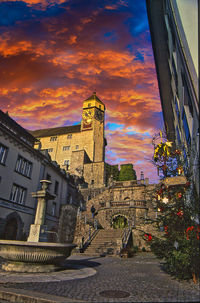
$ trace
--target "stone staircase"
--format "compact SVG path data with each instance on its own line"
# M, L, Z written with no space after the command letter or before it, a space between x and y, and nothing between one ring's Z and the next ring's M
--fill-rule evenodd
M97 255L99 256L112 255L116 255L118 250L120 250L122 241L123 230L121 229L106 230L102 229L97 233L96 237L92 240L90 244L85 251L84 254L89 255L93 255L93 256Z

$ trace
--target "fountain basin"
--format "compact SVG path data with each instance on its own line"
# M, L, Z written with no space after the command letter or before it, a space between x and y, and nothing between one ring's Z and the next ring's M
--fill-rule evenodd
M4 240L0 240L0 256L7 261L2 265L2 269L6 271L21 272L49 272L57 270L61 268L66 258L70 256L71 252L76 246L75 244L54 243L40 242L28 242L24 241Z

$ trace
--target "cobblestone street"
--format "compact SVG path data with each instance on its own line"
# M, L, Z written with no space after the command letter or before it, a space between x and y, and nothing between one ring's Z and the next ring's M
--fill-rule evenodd
M57 273L33 275L28 274L6 273L0 272L0 276L1 288L4 287L4 291L15 290L22 295L25 294L37 299L36 301L16 300L14 302L84 302L200 302L199 286L191 281L184 281L180 282L173 278L162 270L162 262L150 253L141 253L130 259L123 259L111 257L99 258L100 257L72 256L68 259L68 269ZM40 294L47 295L42 300Z

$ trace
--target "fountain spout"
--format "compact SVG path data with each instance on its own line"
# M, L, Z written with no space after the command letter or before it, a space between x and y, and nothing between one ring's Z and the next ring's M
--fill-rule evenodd
M28 240L30 242L47 242L47 226L43 224L45 223L45 218L46 208L48 200L51 200L55 198L55 195L50 194L48 190L48 188L51 183L51 181L47 180L41 180L42 188L42 189L36 192L32 193L32 197L37 198L38 200L35 218L34 224L31 225Z

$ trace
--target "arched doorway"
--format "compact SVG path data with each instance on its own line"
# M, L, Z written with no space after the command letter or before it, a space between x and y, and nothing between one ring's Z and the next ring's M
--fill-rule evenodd
M4 233L4 239L11 240L16 240L17 238L18 226L17 219L13 217L14 218L10 218L7 222L5 226Z
M114 217L112 223L112 225L114 229L121 228L121 229L126 227L128 226L128 222L126 217L122 215L118 215Z
M3 238L9 240L22 240L24 235L23 234L23 228L24 224L20 216L17 212L13 212L8 215L5 220L4 230L3 234Z

